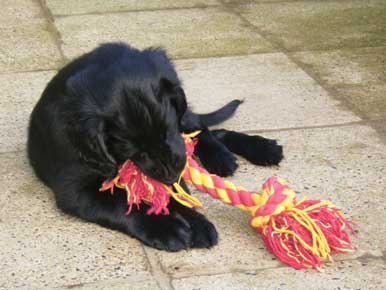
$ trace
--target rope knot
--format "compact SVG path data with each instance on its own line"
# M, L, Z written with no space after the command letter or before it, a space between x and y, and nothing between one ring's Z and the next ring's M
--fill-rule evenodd
M285 180L272 176L263 184L262 189L260 193L260 200L259 202L260 206L256 208L252 215L250 223L254 228L263 228L270 221L271 217L279 214L287 210L291 210L295 205L295 192L291 190Z

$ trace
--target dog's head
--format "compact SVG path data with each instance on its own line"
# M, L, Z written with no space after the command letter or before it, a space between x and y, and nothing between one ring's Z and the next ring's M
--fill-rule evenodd
M186 160L184 143L179 131L179 124L187 109L186 98L172 64L162 49L150 49L142 52L123 46L112 48L107 46L96 51L93 55L103 54L102 60L93 64L69 79L67 83L67 92L75 97L77 106L68 111L78 111L84 129L78 135L82 136L79 147L86 154L93 155L93 159L97 161L99 168L107 168L106 172L100 170L103 175L110 176L115 173L115 167L130 159L146 174L162 182L169 184L177 180L184 167ZM109 59L114 59L113 64L109 63ZM114 55L118 48L118 55Z
M129 159L135 163L144 173L166 184L171 184L177 180L186 163L185 146L179 130L179 122L187 106L183 90L169 81L161 78L157 83L135 85L131 82L124 81L116 88L117 94L114 98L114 102L110 103L109 115L106 119L103 132L104 136L101 140L105 142L105 152L119 164Z

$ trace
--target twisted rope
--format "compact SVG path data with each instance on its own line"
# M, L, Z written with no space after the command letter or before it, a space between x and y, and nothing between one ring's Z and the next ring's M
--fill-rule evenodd
M208 173L204 168L200 167L193 157L194 149L197 140L193 139L198 133L183 134L186 146L187 160L186 166L180 177L197 188L200 192L206 192L214 198L243 210L251 213L250 224L261 236L268 249L282 261L297 269L311 267L318 269L327 260L331 260L331 254L338 252L345 252L352 251L353 247L346 229L353 231L351 224L343 217L342 211L330 202L325 200L310 200L304 199L296 203L296 194L283 179L271 177L264 183L260 192L251 192L240 186L236 186L232 183L216 175ZM114 186L125 189L128 197L129 214L134 203L138 207L141 201L151 205L147 214L168 214L167 205L171 196L186 207L202 207L201 201L185 192L178 182L172 186L167 186L145 175L131 162L127 161L120 169L117 177L102 184L101 190L110 189L112 193Z

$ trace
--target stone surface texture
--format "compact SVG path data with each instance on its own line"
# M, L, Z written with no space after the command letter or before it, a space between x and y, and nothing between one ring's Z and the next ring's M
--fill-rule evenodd
M195 9L185 9L131 12L115 14L97 15L92 14L61 17L54 20L62 37L64 54L68 58L72 58L91 49L104 42L115 41L125 41L136 47L141 48L152 46L161 46L167 49L170 55L176 58L183 58L217 56L237 54L243 54L272 51L271 44L258 35L249 27L244 25L243 20L231 13L221 8L199 8Z

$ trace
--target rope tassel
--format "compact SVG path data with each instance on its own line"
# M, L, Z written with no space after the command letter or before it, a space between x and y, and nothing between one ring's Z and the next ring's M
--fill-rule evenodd
M353 247L346 229L354 233L352 226L344 217L340 209L330 202L325 200L312 200L306 199L296 202L296 194L283 179L271 177L264 183L260 192L250 192L240 186L236 186L216 175L208 173L204 168L200 167L193 157L194 147L197 141L193 138L199 133L193 133L188 135L183 135L186 144L187 162L185 169L182 174L183 179L194 186L200 191L205 192L217 199L251 213L250 224L261 236L268 250L274 254L283 262L297 269L307 268L311 267L317 269L327 260L332 260L331 255L335 253L342 253L352 251ZM129 214L133 204L139 205L141 200L150 205L149 213L159 213L168 214L167 205L170 195L183 205L190 207L203 207L198 199L187 194L177 182L172 186L167 186L145 175L131 162L127 161L120 169L117 177L110 181L106 181L102 186L101 190L113 190L114 186L124 188L128 196ZM134 198L134 192L138 193Z

